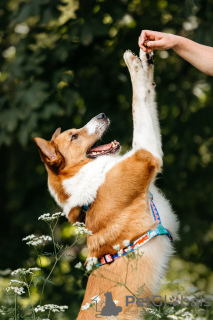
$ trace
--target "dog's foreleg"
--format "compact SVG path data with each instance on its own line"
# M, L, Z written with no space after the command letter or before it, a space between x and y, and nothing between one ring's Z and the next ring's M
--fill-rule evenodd
M162 158L163 154L162 149L162 143L161 139L160 126L158 116L157 107L155 99L155 93L154 72L154 56L153 52L149 53L145 53L144 51L140 49L140 57L144 70L147 75L147 84L148 88L147 97L148 106L149 106L153 123L154 131L156 138L156 139L158 146L158 151Z
M141 60L130 51L125 51L124 58L129 70L131 78L133 90L133 121L134 125L133 138L133 150L145 149L151 153L160 160L160 165L162 162L162 153L159 148L159 142L155 133L154 123L153 118L152 111L150 107L150 103L151 99L149 98L150 90L148 83L147 74L147 68L143 68Z

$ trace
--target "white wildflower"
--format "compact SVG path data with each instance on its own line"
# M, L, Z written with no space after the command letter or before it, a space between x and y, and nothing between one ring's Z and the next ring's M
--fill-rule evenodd
M76 235L84 235L89 234L87 235L92 235L92 231L90 231L86 228L84 223L80 222L77 222L73 224L74 227L75 225L76 229L75 231Z
M88 303L85 304L85 305L81 307L82 310L86 310L86 309L90 308L90 304Z
M36 245L42 244L46 241L50 241L53 239L49 236L47 236L43 235L39 237L37 237L33 235L35 237L32 237L32 235L30 236L29 236L25 238L21 239L25 241L31 239L30 241L26 242L27 245L38 246ZM30 237L32 238L29 238Z
M189 312L186 312L182 314L182 317L185 317L182 319L189 320L193 320L194 318L193 314Z
M0 314L2 315L6 315L6 308L3 306L1 306L0 309Z
M82 267L82 263L80 262L76 264L75 267L75 268L80 269Z
M146 308L146 311L151 314L155 315L157 318L161 318L161 315L155 310L148 308Z
M20 268L15 270L10 274L12 275L16 275L20 273L21 274L25 274L25 275L29 274L33 274L34 271L38 271L42 269L38 268L30 268L26 269L24 268Z
M51 213L46 213L42 215L38 218L38 220L42 220L47 222L51 221L49 222L56 220L54 219L58 219L60 217L65 216L65 213L61 212L56 212L58 213L55 213L51 215L49 214Z
M26 286L28 286L26 282L17 280L10 280L9 285L10 286L16 283L16 284L20 284L20 285L28 287Z
M167 318L174 319L174 320L178 320L178 317L174 315L168 315Z
M35 309L34 309L36 313L39 312L45 312L47 310L54 312L64 312L67 308L68 310L68 306L64 305L66 306L60 306L52 304L47 304L43 306L38 305Z
M85 227L86 225L82 222L77 222L73 224L73 226L80 227Z
M95 296L91 298L92 301L96 301L98 304L101 300L100 296Z
M187 308L183 308L179 310L174 314L178 315L182 314L186 309L187 311Z
M120 250L120 245L119 244L112 247L114 248L114 249L118 251Z
M117 255L118 253L118 257L119 255L121 257L123 254L123 249L119 250L121 251L118 251Z
M39 220L49 221L49 218L51 221L50 217L50 213L44 213L46 214L42 214L42 215L38 217L38 221Z
M91 271L93 268L93 266L97 264L98 260L96 257L90 257L86 259L87 263L86 268L87 271Z
M24 293L25 293L24 288L25 287L19 287L15 286L17 287L11 286L10 286L6 288L6 291L9 292L11 291L16 294L20 295Z
M34 268L30 268L27 270L32 271L40 271L42 269L35 267Z
M44 242L40 239L38 239L36 240L30 241L26 243L27 245L38 246L38 245L43 243Z
M30 234L32 235L29 235L26 237L21 240L23 241L31 240L36 237L34 234Z
M123 244L125 247L129 246L130 242L130 240L125 240L124 239Z

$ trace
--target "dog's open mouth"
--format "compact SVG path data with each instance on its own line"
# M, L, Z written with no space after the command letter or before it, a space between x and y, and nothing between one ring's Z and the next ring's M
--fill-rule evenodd
M118 153L120 150L120 143L115 140L114 141L108 144L101 145L96 147L94 145L89 149L87 153L87 157L91 158L95 158L102 155L108 155Z

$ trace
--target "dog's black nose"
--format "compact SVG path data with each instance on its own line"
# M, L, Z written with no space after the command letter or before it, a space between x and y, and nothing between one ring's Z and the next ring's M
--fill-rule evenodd
M98 121L100 119L106 119L107 118L105 114L104 113L100 113L97 117Z

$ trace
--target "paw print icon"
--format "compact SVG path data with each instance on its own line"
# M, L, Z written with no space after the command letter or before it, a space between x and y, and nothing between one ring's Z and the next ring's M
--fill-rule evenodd
M180 304L180 300L179 302L178 297L173 296L171 297L170 298L170 299L171 302L168 303L174 307Z

